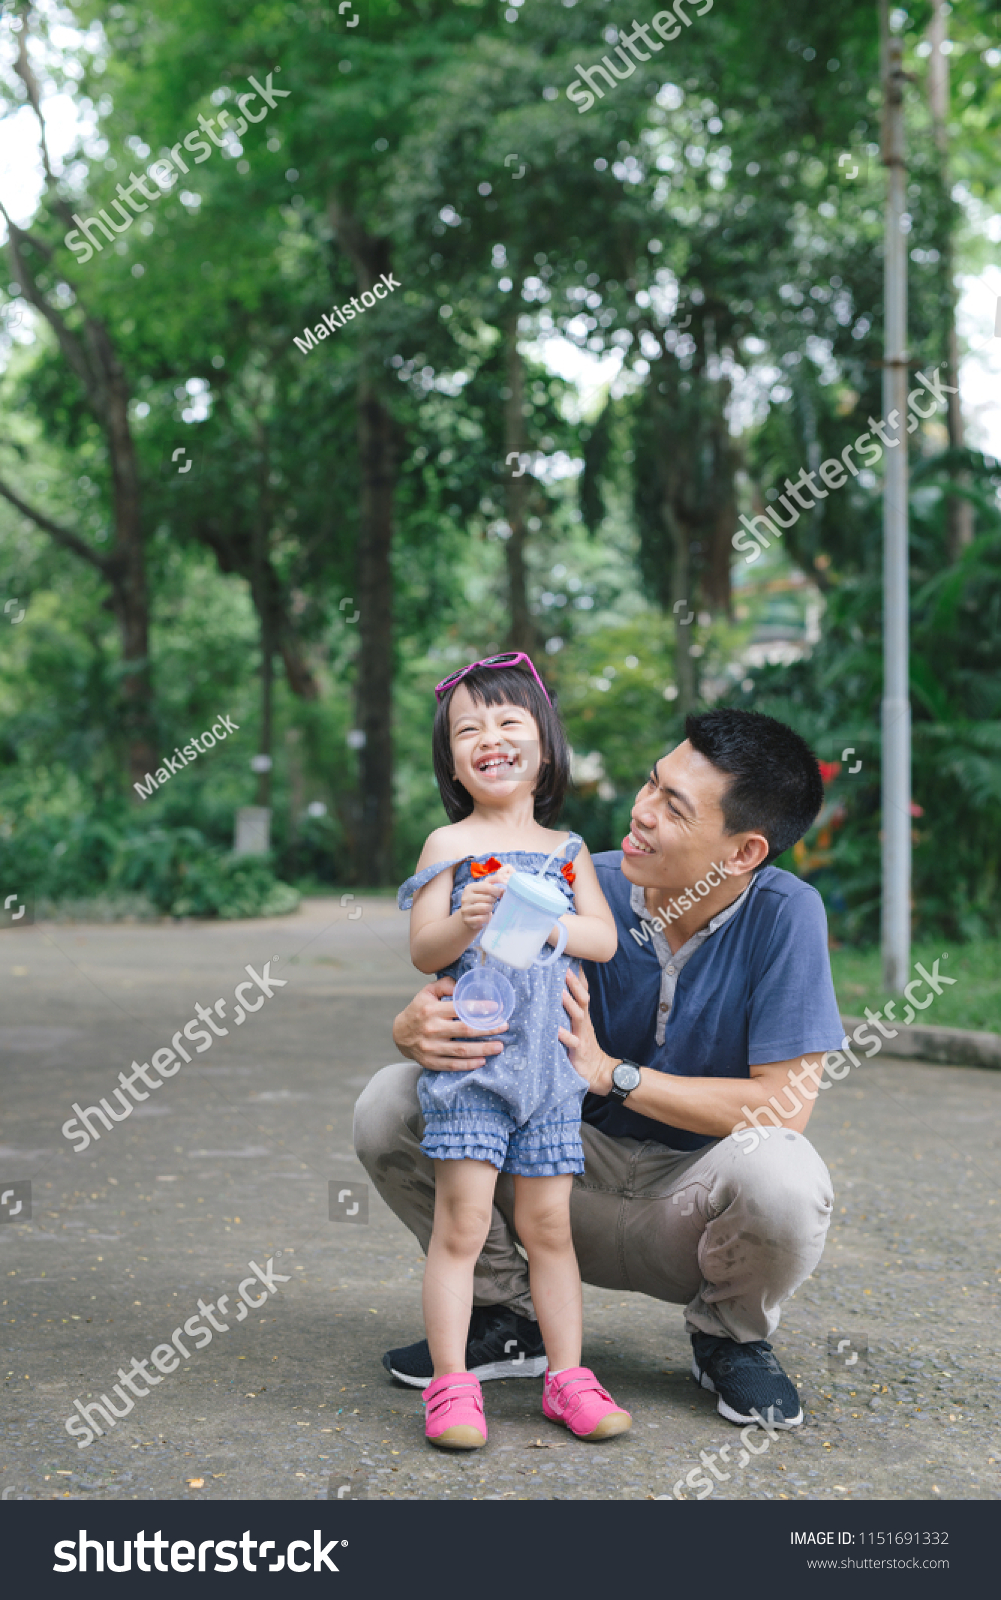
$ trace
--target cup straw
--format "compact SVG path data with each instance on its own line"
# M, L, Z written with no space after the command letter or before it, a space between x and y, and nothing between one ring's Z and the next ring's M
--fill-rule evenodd
M543 876L551 863L566 847L570 840L568 839L555 850L548 857L536 874L538 876Z

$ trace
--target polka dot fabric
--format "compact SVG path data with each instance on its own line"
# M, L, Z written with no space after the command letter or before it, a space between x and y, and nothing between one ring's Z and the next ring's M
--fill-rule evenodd
M581 1173L584 1169L579 1115L588 1084L573 1068L557 1032L568 1021L561 1001L567 969L579 970L579 962L563 956L548 966L523 972L498 963L515 990L517 1003L506 1033L498 1036L505 1046L501 1054L488 1058L486 1066L464 1072L423 1072L417 1086L426 1128L421 1148L431 1159L487 1160L503 1172L539 1177ZM456 867L450 908L458 909L463 891L474 875L472 859L434 864L407 880L397 895L401 910L409 910L416 892L447 868ZM582 840L573 834L559 857L548 867L545 880L561 889L570 912L574 910L573 890L560 869L578 853ZM493 858L520 871L537 872L547 858L542 852L514 851ZM458 978L481 960L479 945L467 949L459 960L437 975Z

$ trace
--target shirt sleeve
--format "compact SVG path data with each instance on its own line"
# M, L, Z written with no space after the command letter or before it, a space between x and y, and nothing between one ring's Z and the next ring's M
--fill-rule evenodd
M797 894L782 897L778 902L773 928L765 949L761 967L751 984L748 1006L748 1064L752 1066L793 1059L811 1053L838 1050L844 1036L830 966L826 915L821 896L806 884Z

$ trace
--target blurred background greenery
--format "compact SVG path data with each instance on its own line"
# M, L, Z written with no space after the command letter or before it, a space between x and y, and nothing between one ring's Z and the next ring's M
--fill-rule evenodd
M816 829L780 864L815 881L827 902L834 945L862 964L878 934L882 479L871 470L831 494L750 565L731 548L739 514L757 514L802 470L842 451L880 415L883 171L879 164L879 18L875 3L710 6L583 115L565 88L624 35L609 0L362 0L353 29L332 3L122 2L8 7L1 21L6 135L24 170L0 197L10 217L0 301L0 580L12 607L0 619L0 863L4 883L31 888L46 914L243 916L291 909L300 892L402 881L441 811L430 768L431 686L454 665L513 645L533 651L558 694L575 753L575 787L564 817L596 850L618 846L636 786L698 705L737 704L779 716L804 733L826 765L827 802ZM915 938L923 950L1001 933L1001 529L998 462L970 443L958 407L932 415L911 437ZM915 367L957 371L956 277L985 271L997 233L998 11L984 0L951 11L937 0L892 11L909 72L910 328ZM286 94L257 126L213 135L223 143L91 260L79 263L62 242L70 225L113 204L117 184L224 110L269 73ZM132 784L225 712L240 730L141 801ZM304 356L291 340L388 271L401 288ZM273 808L271 855L233 857L234 811L253 802ZM871 969L846 965L843 982L878 993ZM986 1017L999 1018L988 961L981 972ZM181 477L169 458L182 447L194 468Z

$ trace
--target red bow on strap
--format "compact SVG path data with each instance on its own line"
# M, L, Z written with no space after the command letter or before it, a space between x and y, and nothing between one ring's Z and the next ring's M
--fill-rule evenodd
M503 864L495 857L491 856L486 863L472 861L470 868L471 876L476 879L488 876L500 870Z
M575 871L573 865L568 862L560 868L561 874L565 879L568 885L571 886L575 883Z

